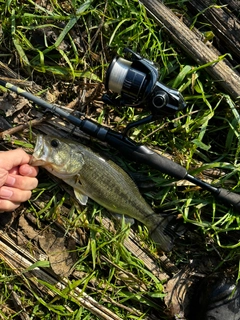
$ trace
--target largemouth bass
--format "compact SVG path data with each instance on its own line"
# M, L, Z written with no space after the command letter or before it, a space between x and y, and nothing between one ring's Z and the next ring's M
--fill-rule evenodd
M66 183L73 187L75 195L79 202L84 205L87 203L88 197L92 199L104 207L111 212L129 216L145 224L149 231L151 237L163 251L169 251L172 247L172 239L165 231L170 220L154 212L141 195L136 185L126 172L112 161L103 158L89 148L79 143L68 140L50 136L38 135L31 161L31 165L36 166L42 166L52 174L61 179Z

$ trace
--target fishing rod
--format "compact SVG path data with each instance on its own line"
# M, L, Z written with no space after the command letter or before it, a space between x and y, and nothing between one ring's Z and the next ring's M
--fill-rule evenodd
M165 157L157 153L143 145L136 144L133 140L128 137L128 131L133 127L153 121L164 115L170 115L181 109L185 108L186 105L180 92L174 89L168 87L158 81L158 68L154 63L140 56L129 49L124 50L131 54L131 61L118 57L114 58L107 71L106 78L106 88L114 93L113 95L105 94L102 99L107 103L117 105L129 105L134 107L143 106L150 109L152 114L138 121L128 124L124 132L120 133L99 124L89 119L85 118L81 119L62 109L10 83L0 79L0 85L22 96L50 112L65 119L85 133L101 141L106 142L117 150L127 158L135 162L145 164L166 174L180 180L184 179L210 192L219 200L234 207L240 213L240 195L223 188L218 188L207 183L189 174L184 167Z

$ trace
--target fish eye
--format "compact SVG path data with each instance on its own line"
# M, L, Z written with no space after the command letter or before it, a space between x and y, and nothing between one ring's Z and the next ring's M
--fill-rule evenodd
M59 140L55 139L51 140L51 146L55 148L57 148L59 145Z

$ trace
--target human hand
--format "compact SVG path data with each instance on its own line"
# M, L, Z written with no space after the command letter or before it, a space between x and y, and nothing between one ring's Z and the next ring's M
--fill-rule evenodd
M39 169L28 164L31 157L23 150L19 148L14 150L0 152L0 211L11 211L19 207L21 203L27 201L31 196L31 190L37 187L38 181L36 177Z

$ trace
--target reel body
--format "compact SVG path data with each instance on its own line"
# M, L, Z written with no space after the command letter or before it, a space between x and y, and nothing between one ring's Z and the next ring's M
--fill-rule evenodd
M142 57L138 54L127 48L124 50L131 54L131 61L127 60L121 57L115 57L109 66L106 75L106 79L105 83L106 89L112 91L114 95L105 95L104 97L108 102L114 105L124 105L136 107L141 106L146 107L151 111L152 115L157 117L170 115L186 107L186 104L180 92L177 90L170 88L158 81L159 73L157 65L150 61Z

